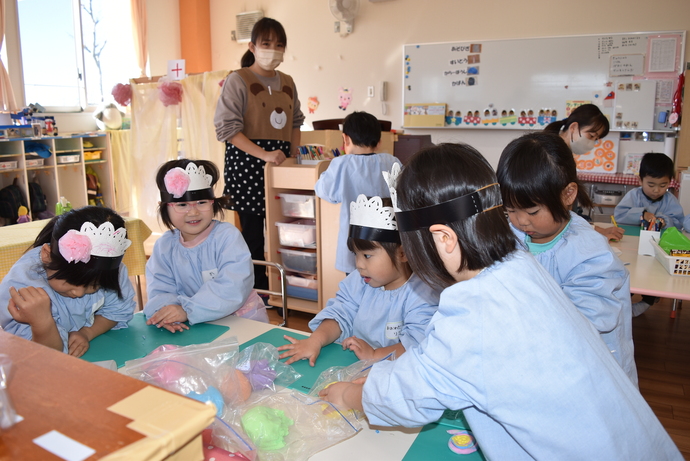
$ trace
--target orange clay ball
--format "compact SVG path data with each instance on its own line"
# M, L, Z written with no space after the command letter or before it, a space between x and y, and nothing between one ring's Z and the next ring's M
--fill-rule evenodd
M226 373L221 381L220 390L226 401L231 404L235 404L244 402L250 397L252 390L251 384L244 374L238 370L233 368Z

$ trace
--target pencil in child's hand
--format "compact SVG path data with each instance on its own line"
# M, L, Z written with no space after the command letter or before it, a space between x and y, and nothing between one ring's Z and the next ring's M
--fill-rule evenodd
M611 215L611 221L615 227L618 227L617 223L613 215Z

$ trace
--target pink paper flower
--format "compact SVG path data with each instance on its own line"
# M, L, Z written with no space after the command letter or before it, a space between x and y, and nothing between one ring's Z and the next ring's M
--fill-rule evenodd
M126 106L131 103L132 93L132 89L130 84L122 84L118 83L112 89L111 93L114 98L116 102L122 106Z
M159 94L159 98L164 106L175 105L181 102L182 98L182 85L177 82L170 82L164 81L159 84L158 88Z
M182 168L176 167L167 172L164 178L164 183L168 192L173 195L174 198L179 198L183 196L187 190L191 181L186 172Z
M92 246L90 238L86 235L73 229L70 230L59 239L58 244L60 254L64 257L67 262L80 262L87 263L90 259L90 254Z

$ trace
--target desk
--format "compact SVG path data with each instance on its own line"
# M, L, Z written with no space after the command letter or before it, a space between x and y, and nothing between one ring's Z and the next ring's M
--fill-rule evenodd
M13 362L9 393L16 411L24 419L3 433L0 439L0 459L23 460L61 460L31 441L35 438L55 430L95 450L89 461L110 455L117 459L156 459L199 460L202 448L200 434L212 421L216 411L203 404L154 387L139 381L10 334L0 330L0 351L10 356ZM108 410L108 408L140 391L151 397L161 398L159 405L186 417L183 421L172 421L168 424L156 422L145 428L151 432L148 437L132 429L132 419ZM179 453L185 453L186 457L166 457L177 449ZM146 419L140 414L134 418Z
M14 264L33 243L41 230L50 220L40 220L32 222L0 227L0 280L6 275ZM124 255L123 262L126 266L130 276L135 276L137 281L137 292L138 306L143 307L140 276L145 274L146 257L143 242L151 235L151 231L141 219L124 217L127 236L132 242Z
M670 275L654 256L641 255L637 254L638 249L639 237L625 235L619 242L610 242L611 246L621 251L619 257L624 263L628 263L627 267L630 273L631 293L674 299L671 318L675 318L677 300L690 300L690 277ZM595 223L605 227L605 223Z
M391 428L375 426L370 426L366 419L362 423L363 428L358 434L312 456L309 461L350 461L355 458L361 461L401 461L417 436L421 428ZM248 341L276 327L271 325L235 316L229 316L211 323L231 327L219 339L235 336L240 344ZM304 332L286 328L282 328L287 333L291 332L305 334Z

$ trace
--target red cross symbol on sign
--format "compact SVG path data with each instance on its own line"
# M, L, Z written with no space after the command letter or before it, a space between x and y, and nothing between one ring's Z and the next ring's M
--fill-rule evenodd
M179 62L174 69L171 69L172 71L176 73L176 77L179 77L179 72L183 70L181 67L180 69Z

